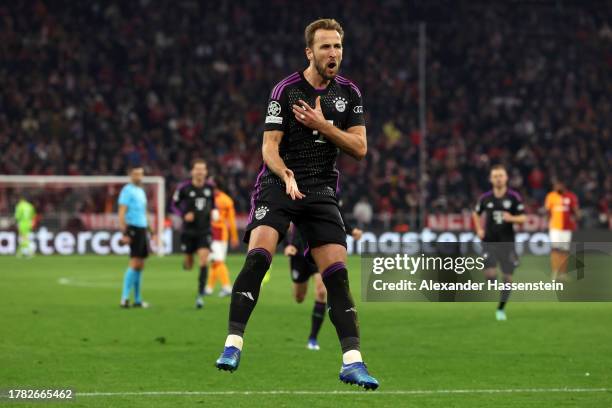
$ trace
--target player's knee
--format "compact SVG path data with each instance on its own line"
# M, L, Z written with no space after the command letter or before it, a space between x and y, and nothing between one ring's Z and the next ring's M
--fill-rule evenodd
M303 302L305 298L305 294L303 293L295 292L294 295L295 300L298 304L303 303Z

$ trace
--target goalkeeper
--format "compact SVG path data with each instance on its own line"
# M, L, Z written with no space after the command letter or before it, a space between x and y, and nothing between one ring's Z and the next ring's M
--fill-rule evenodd
M19 236L19 247L16 255L19 257L25 256L30 257L33 255L30 251L30 235L34 226L36 214L34 206L22 195L16 206L14 216L17 224Z

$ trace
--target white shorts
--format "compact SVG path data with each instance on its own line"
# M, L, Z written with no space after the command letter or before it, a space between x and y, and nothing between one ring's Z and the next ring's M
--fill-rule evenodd
M570 245L572 237L572 231L568 230L550 229L549 232L551 243L551 248L562 251L570 251Z
M211 249L210 260L213 261L225 261L227 255L228 247L228 241L213 240L211 245Z

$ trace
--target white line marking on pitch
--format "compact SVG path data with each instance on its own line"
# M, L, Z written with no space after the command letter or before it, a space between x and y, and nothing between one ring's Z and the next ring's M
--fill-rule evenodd
M75 396L95 397L102 396L214 396L257 395L356 395L416 395L439 394L483 394L526 393L585 393L612 392L612 388L527 388L525 389L466 389L412 390L384 390L371 392L361 391L334 391L288 390L248 391L153 391L131 392L76 392Z
M70 286L79 287L98 288L96 287L113 288L118 286L109 282L108 283L100 282L102 283L97 282L93 282L78 280L73 279L75 278L60 277L58 280L58 284L63 285Z

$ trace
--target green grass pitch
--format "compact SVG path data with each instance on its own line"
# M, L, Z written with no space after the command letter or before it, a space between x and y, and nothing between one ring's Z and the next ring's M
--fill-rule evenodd
M305 349L312 305L312 292L302 305L292 300L287 258L277 255L271 270L271 279L264 287L247 331L240 369L233 374L217 371L213 366L225 340L229 298L207 297L205 309L198 311L193 308L197 271L182 271L179 256L149 258L143 277L143 295L153 308L123 310L118 307L122 278L127 258L110 256L35 257L32 261L0 256L0 388L74 388L77 398L67 406L80 407L274 406L278 407L381 406L458 407L612 407L612 303L509 303L507 322L494 321L494 303L361 303L359 291L359 258L350 258L352 286L360 317L363 354L371 372L382 382L378 392L365 392L339 382L340 352L334 329L326 318L321 332L319 353ZM228 259L232 278L237 274L244 256L233 256ZM0 405L29 406L57 406L61 403L13 403L0 399ZM523 269L540 261L524 258Z

